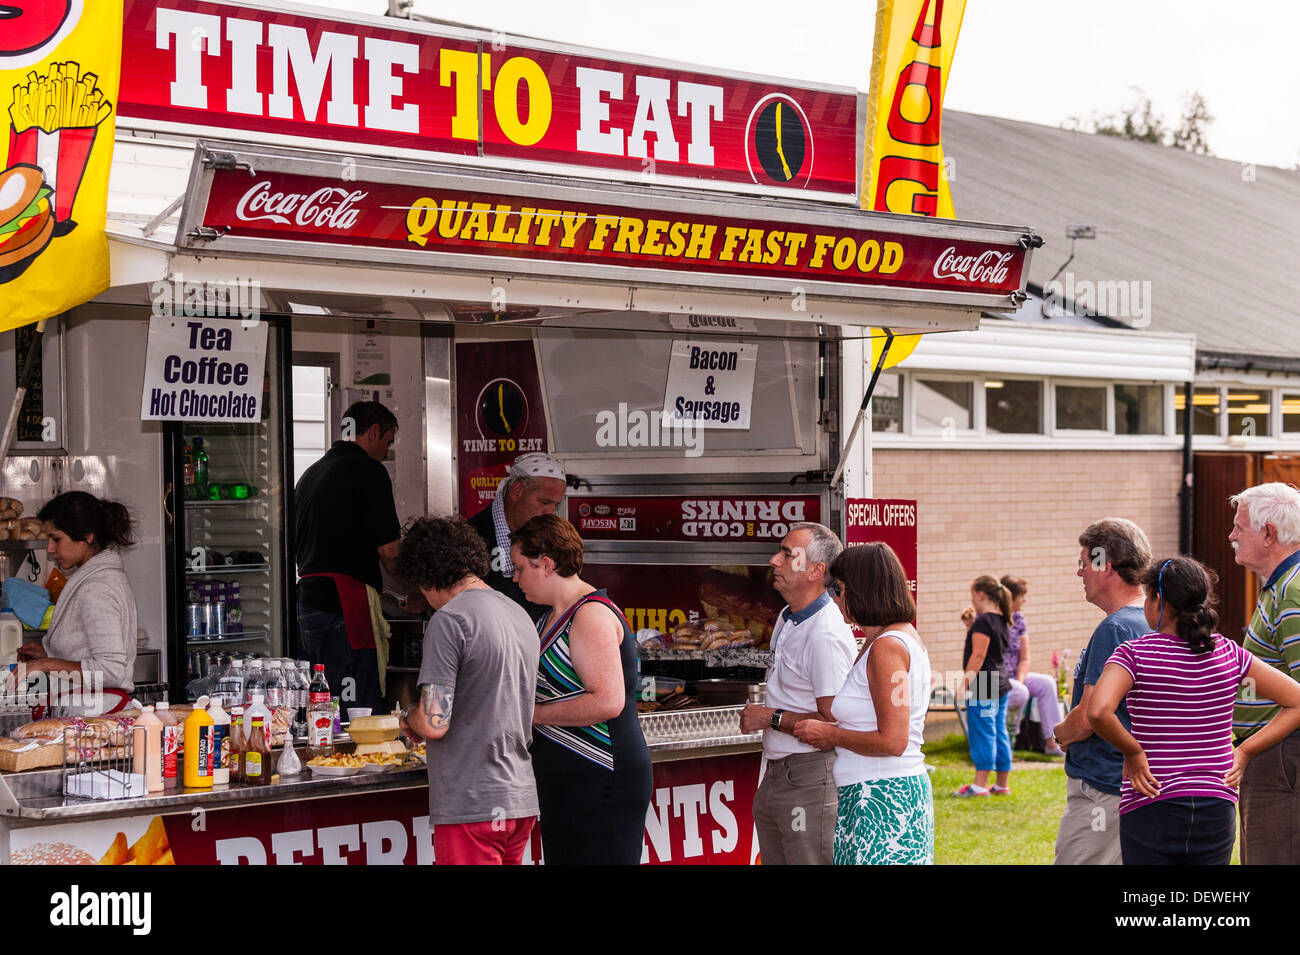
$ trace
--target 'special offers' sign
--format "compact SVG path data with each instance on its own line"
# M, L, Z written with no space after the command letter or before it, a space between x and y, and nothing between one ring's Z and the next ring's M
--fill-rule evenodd
M151 318L141 408L141 420L164 420L210 422L255 422L260 420L268 325L263 321L205 317L201 314L187 316L179 310L173 315L156 315Z

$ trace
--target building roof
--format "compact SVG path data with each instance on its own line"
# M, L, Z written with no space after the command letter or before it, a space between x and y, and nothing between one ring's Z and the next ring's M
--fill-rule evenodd
M1300 261L1300 172L1191 154L1179 149L992 117L948 111L944 118L944 145L958 218L995 222L1028 222L1046 241L1032 258L1029 284L1042 288L1070 255L1066 224L1095 224L1096 239L1077 241L1074 260L1058 280L1079 299L1103 290L1082 283L1122 282L1131 295L1128 315L1096 310L1131 326L1196 335L1199 354L1284 359L1283 364L1300 369L1300 309L1294 276ZM1112 292L1108 304L1123 303Z

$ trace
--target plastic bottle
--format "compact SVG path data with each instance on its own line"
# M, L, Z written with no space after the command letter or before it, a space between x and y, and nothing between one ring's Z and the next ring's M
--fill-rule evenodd
M295 737L307 736L307 715L310 702L310 686L311 682L309 661L296 661L291 670L292 676L294 716L292 722L292 730Z
M203 437L194 437L192 447L192 453L194 465L194 482L197 499L208 499L209 467L209 459L206 451L203 446Z
M303 765L294 748L291 734L286 730L283 743L283 749L278 762L277 771L281 777L299 775L303 769Z
M280 660L271 658L266 665L265 697L267 705L272 708L288 706L288 690Z
M195 500L197 496L195 484L195 464L192 446L188 444L184 446L183 463L183 474L184 496L185 500Z
M330 691L323 664L315 664L310 691L307 722L308 726L308 753L311 758L331 755L333 751L334 719L334 710L330 695Z
M231 718L224 708L220 699L214 699L208 709L208 714L212 717L214 724L214 731L211 760L213 785L227 785L230 781L230 757L231 745L230 738Z
M269 740L269 733L272 722L273 714L266 704L263 695L257 694L249 705L244 708L245 742L249 739L252 718L259 716L263 718Z
M12 663L17 661L17 651L24 641L24 635L22 623L11 608L6 607L0 610L0 664Z
M251 716L251 728L244 756L244 778L246 783L252 785L269 785L271 773L271 750L267 735L265 718L260 714Z
M242 764L243 753L246 743L244 716L245 709L241 704L231 708L230 749L230 781L236 783L243 783Z
M262 661L255 658L248 661L245 667L244 697L243 701L246 706L251 704L255 695L265 696L266 690L266 677Z
M239 658L232 659L219 685L219 691L224 706L229 707L243 704L244 698L244 684L245 680L244 661Z
M133 773L145 776L146 784L146 791L150 793L161 792L163 787L161 752L161 740L163 724L156 714L153 706L145 706L133 725Z
M165 789L176 788L180 782L180 766L178 765L181 753L182 737L182 728L177 718L171 713L169 701L161 701L156 706L156 714L162 725L161 734L161 758L163 785Z
M201 696L195 704L192 712L185 721L184 730L183 781L186 788L209 788L213 785L212 762L215 722L206 709L209 702L209 696Z

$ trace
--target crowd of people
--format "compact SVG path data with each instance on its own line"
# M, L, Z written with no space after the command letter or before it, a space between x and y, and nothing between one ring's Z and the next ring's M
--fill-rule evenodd
M538 452L516 458L490 506L473 519L420 518L399 529L384 459L397 423L385 407L369 401L348 409L354 440L337 442L298 484L299 621L307 652L324 663L332 686L350 686L360 703L383 698L383 619L377 608L382 567L412 588L407 608L434 610L424 636L418 701L402 712L403 730L426 741L435 853L439 863L519 863L540 816L543 854L548 863L638 864L652 785L651 761L637 715L637 643L617 602L582 578L584 545L575 527L554 513L567 484L560 462ZM1285 864L1300 859L1300 682L1300 490L1271 482L1232 496L1234 560L1261 580L1259 600L1240 644L1217 632L1215 572L1186 556L1154 557L1142 528L1119 517L1095 521L1079 534L1078 572L1086 600L1104 613L1077 659L1068 710L1061 716L1055 676L1032 671L1024 578L983 575L971 582L959 688L975 776L954 794L966 800L1011 795L1013 722L1033 700L1049 753L1064 755L1067 797L1055 844L1056 864L1227 864L1238 837L1244 864ZM764 769L752 808L759 851L764 864L926 864L934 862L934 796L921 747L932 687L931 669L908 579L896 554L883 542L845 548L834 532L819 523L793 523L770 560L772 584L786 603L772 631L765 700L740 710L740 730L762 733ZM40 511L51 560L70 576L45 637L19 649L29 672L104 674L107 712L129 699L135 643L135 604L117 552L134 541L132 517L122 505L77 491L51 499ZM346 528L325 517L360 501L369 518Z
M1155 559L1143 530L1123 518L1096 521L1080 533L1078 569L1086 600L1105 613L1077 660L1069 709L1061 716L1056 677L1031 670L1030 640L1024 615L1029 583L1017 576L978 576L970 585L959 691L975 773L954 795L968 800L1011 795L1012 727L1033 701L1048 753L1065 756L1066 803L1056 842L1056 863L1228 862L1240 803L1243 862L1293 860L1300 819L1290 785L1300 747L1300 687L1289 673L1300 661L1300 567L1300 491L1274 483L1234 496L1236 560L1266 581L1243 647L1215 632L1214 574L1186 556ZM419 701L403 713L404 727L428 741L436 858L443 862L518 862L538 816L547 862L635 864L641 858L652 767L636 713L637 645L616 602L582 578L583 543L574 527L553 513L566 491L563 467L544 453L517 458L491 505L472 520L420 519L393 540L385 503L362 584L382 561L436 612L426 632ZM882 542L845 549L835 533L819 523L795 523L770 561L772 584L786 603L773 629L765 699L740 711L741 731L763 733L764 770L752 809L764 864L927 864L934 859L934 798L921 747L931 695L931 669L909 585L897 555ZM317 494L329 501L382 482L372 465L391 438L390 422L361 407L367 454L337 453L362 483ZM330 601L327 607L300 605L305 634L321 634ZM331 581L341 573L300 554L300 565ZM341 614L326 622L350 633L344 588L337 588Z

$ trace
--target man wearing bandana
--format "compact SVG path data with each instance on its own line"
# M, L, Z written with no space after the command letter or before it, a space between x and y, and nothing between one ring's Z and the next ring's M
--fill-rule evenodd
M566 484L564 467L557 461L545 453L529 453L516 458L507 475L498 486L492 506L482 510L468 521L487 545L491 561L490 570L485 580L489 586L514 600L535 620L549 609L529 602L513 579L514 569L511 563L509 535L534 516L555 513L565 494Z

